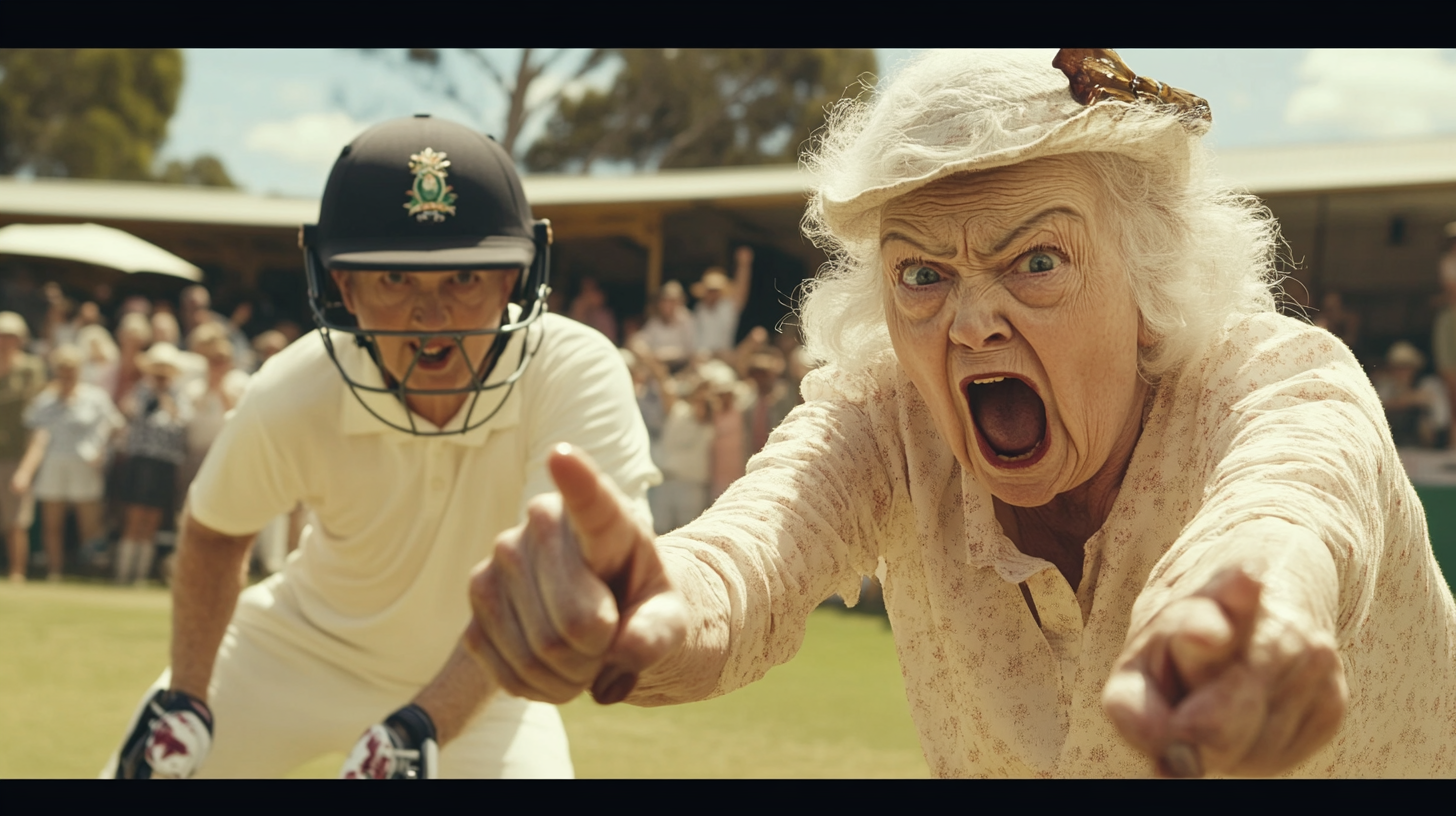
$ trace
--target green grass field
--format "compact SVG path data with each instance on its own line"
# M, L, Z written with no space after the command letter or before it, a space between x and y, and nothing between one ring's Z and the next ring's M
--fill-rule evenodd
M816 778L924 777L928 774L908 712L889 629L882 618L825 608L812 615L804 647L794 661L773 670L763 682L713 701L665 708L600 707L585 696L562 708L579 777L793 777ZM0 585L0 732L11 736L0 745L0 777L92 777L115 747L139 696L167 663L169 596L160 589L137 590L82 583ZM322 757L294 772L298 777L332 777L349 746L340 746L340 754Z

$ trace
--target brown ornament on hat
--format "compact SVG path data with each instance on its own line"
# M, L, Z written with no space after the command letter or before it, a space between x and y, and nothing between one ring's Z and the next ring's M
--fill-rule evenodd
M1108 100L1130 103L1151 102L1168 105L1177 109L1190 130L1203 131L1212 123L1211 109L1207 101L1184 90L1172 87L1151 78L1136 75L1113 49L1059 49L1052 65L1068 76L1073 97L1084 106Z

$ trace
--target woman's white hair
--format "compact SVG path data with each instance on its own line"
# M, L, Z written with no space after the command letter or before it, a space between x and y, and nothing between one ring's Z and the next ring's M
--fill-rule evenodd
M1098 180L1121 234L1120 248L1144 324L1154 341L1139 357L1142 375L1151 381L1183 365L1240 316L1275 309L1277 251L1282 244L1276 223L1256 197L1232 190L1213 173L1211 154L1185 119L1168 106L1099 102L1091 112L1074 102L1062 73L1051 67L1052 54L973 55L962 52L930 52L906 67L867 102L845 99L834 111L803 162L818 180L804 220L804 233L829 255L829 262L801 293L799 313L808 355L848 371L863 370L878 356L892 353L884 312L888 282L879 254L878 220L885 201L952 172L972 172L1050 155L1074 155Z

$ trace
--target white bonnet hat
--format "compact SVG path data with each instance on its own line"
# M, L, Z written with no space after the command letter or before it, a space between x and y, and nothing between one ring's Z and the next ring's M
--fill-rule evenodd
M877 231L880 205L940 178L959 172L984 170L1047 156L1079 152L1113 152L1148 161L1169 163L1184 174L1191 159L1191 144L1207 130L1211 117L1206 101L1132 73L1108 48L1023 51L948 50L928 53L905 67L875 95L867 110L851 108L831 127L816 156L807 158L810 169L819 173L818 195L826 227L844 239L869 238ZM1073 84L1079 85L1085 104L1074 95Z
M171 343L163 342L153 343L146 351L137 355L138 368L147 373L152 373L159 368L171 368L176 375L182 373L187 367L181 351Z
M29 343L30 335L27 323L20 314L10 311L2 311L0 315L0 334L17 336L22 343Z

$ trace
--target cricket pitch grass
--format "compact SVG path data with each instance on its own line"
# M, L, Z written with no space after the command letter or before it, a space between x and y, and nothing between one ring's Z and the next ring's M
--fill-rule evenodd
M623 705L602 708L584 696L561 708L579 778L846 778L927 777L928 773L909 714L889 628L882 617L848 613L828 606L812 614L803 647L792 662L774 669L759 683L717 699L688 705L646 709ZM0 744L0 778L95 777L116 745L140 695L168 662L170 599L165 590L116 588L98 583L0 585L0 732L16 736ZM339 753L318 758L295 771L295 777L334 777L349 746L340 746Z

